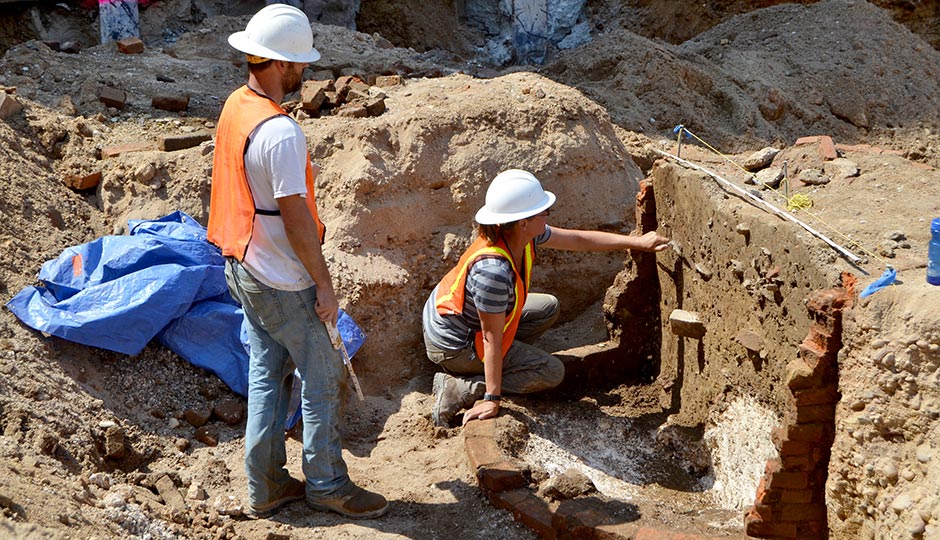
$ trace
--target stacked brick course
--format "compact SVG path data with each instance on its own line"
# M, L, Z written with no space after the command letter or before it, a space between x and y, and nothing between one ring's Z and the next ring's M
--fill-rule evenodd
M746 531L749 536L778 540L798 538L802 540L824 539L828 537L825 486L835 427L835 406L839 399L837 355L842 345L842 311L852 297L851 291L842 288L815 292L808 298L807 307L813 323L806 338L799 347L799 356L788 365L787 384L793 396L792 407L784 426L774 431L774 441L780 457L768 461L764 475L760 482L754 505L745 516Z

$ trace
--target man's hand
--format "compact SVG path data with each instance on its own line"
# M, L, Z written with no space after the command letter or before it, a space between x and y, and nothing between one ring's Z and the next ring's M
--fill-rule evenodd
M668 246L669 239L665 237L658 235L656 231L650 231L637 238L639 245L634 249L651 252L657 252L665 250Z
M465 425L471 420L478 419L483 420L497 416L500 408L499 403L494 401L482 401L464 414L463 421L463 425Z
M332 288L322 288L318 287L316 293L317 297L315 309L319 318L325 323L329 325L335 326L338 319L338 301Z

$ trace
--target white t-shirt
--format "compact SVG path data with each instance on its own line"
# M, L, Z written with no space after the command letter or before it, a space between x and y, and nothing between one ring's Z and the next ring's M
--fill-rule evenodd
M298 124L286 116L279 116L263 123L252 133L247 151L244 157L246 172L256 209L275 211L279 209L276 198L299 194L306 197L306 168L307 152L304 134ZM264 284L280 290L297 291L314 286L313 280L295 253L287 238L282 216L255 215L253 232L243 262L250 273Z

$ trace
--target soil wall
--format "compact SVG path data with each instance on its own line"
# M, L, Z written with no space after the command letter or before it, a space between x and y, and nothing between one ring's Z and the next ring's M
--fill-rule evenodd
M735 396L749 395L782 414L789 405L790 396L785 383L785 370L811 325L803 303L810 291L833 286L837 276L813 261L817 259L796 226L777 218L724 191L717 182L702 174L660 160L652 172L660 230L673 239L676 249L665 251L657 257L662 295L663 340L659 380L674 381L672 409L675 423L690 426L705 422L710 410L730 402ZM701 341L672 334L668 317L674 308L697 313L707 330Z

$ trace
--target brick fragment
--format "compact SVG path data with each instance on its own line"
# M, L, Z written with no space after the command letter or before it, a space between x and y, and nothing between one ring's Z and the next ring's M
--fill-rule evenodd
M496 418L489 418L491 419L477 420L467 423L462 429L465 438L476 437L488 437L492 438L496 436Z
M206 424L211 417L211 410L203 410L187 409L183 414L184 419L191 425L195 427L200 427Z
M562 538L593 538L593 531L596 526L604 524L611 524L616 521L600 506L600 499L587 498L583 499L574 499L563 501L555 511L552 520L553 529L561 533Z
M826 519L826 508L824 504L811 504L784 504L780 505L780 521L817 521Z
M818 442L822 442L826 434L826 426L822 424L797 424L788 426L788 438L793 441Z
M506 491L526 487L529 483L529 479L525 471L516 463L510 460L505 460L500 462L479 467L477 471L477 478L480 485L485 489L492 491Z
M93 173L85 175L81 174L73 174L67 175L64 179L65 185L73 189L81 191L95 188L100 182L102 178L102 171L97 171Z
M400 75L383 75L381 76L377 76L375 80L375 86L386 88L401 85L402 83L402 79Z
M116 43L119 50L125 54L138 54L144 52L144 43L137 37L132 36L117 41Z
M498 508L509 510L513 515L514 519L522 523L537 533L543 540L555 540L559 537L552 525L553 514L547 504L526 489L520 489L511 491L491 493L489 497L491 503Z
M795 146L808 145L816 145L819 157L825 160L832 160L838 157L835 146L830 136L809 136L800 138L795 142Z
M173 112L178 112L186 110L188 107L190 96L185 94L172 94L168 95L160 95L152 97L152 107Z
M206 132L162 137L158 141L158 148L165 152L181 150L198 146L204 142L212 139L212 135Z
M241 401L234 399L227 398L219 401L213 408L212 413L213 417L218 418L228 425L237 425L241 423L245 416L245 406Z
M127 99L127 94L125 91L101 84L98 91L98 99L107 106L119 109L123 109Z
M820 422L832 422L835 418L835 404L824 404L822 405L806 405L797 407L797 423L802 424Z
M120 145L102 148L101 151L101 158L106 159L118 156L126 153L150 150L154 149L153 144L148 142L133 142Z
M837 403L841 397L835 385L827 387L798 391L794 393L795 402L797 406L832 404Z
M782 490L780 493L780 501L784 503L795 503L802 504L811 503L813 496L813 492L809 489L804 489L802 490Z
M301 105L304 110L311 111L318 111L327 100L327 92L335 91L332 80L324 80L322 81L305 81L301 89Z
M337 116L357 118L363 118L368 117L368 112L364 105L356 103L349 103L336 112Z
M385 112L386 108L385 102L385 98L381 97L375 97L366 101L365 106L367 112L370 117L374 117L379 116Z
M21 111L23 107L15 97L7 92L0 91L0 119L6 119L16 114Z
M616 523L614 524L608 524L598 525L594 531L594 540L634 540L640 528L636 525L628 523Z
M473 437L465 440L465 447L470 463L471 469L475 471L484 466L501 462L506 459L501 450L496 443L494 439L487 437Z
M698 313L678 309L674 309L670 314L669 319L671 330L674 335L696 339L701 339L706 333L706 328L699 318Z
M776 522L764 520L757 514L753 512L748 512L745 516L745 531L748 536L762 538L797 538L797 527L795 523L791 522Z

